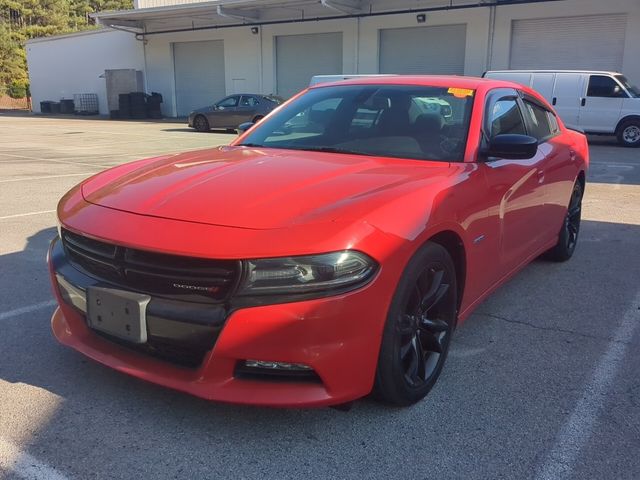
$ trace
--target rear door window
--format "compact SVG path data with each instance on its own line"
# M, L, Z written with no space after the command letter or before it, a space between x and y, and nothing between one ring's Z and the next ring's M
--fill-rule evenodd
M535 104L525 100L524 104L525 106L525 110L530 126L530 130L529 134L540 141L544 141L552 137L553 134L549 119L548 111Z
M240 106L243 107L253 107L257 106L259 102L258 101L255 97L251 96L242 96L240 102Z

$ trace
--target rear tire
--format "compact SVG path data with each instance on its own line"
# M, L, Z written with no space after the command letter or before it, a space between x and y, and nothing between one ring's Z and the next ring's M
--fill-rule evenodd
M391 303L384 329L373 394L379 399L395 406L407 406L422 400L435 384L443 368L457 316L457 290L454 264L446 249L440 245L428 242L412 257L401 278Z
M572 193L570 201L564 221L559 235L558 242L552 249L547 252L547 257L551 260L559 262L563 262L568 260L573 256L577 243L579 235L581 219L581 211L583 192L583 187L580 181L576 181Z
M640 147L640 119L632 119L626 121L621 124L618 130L617 137L618 141L622 146L635 148Z
M204 115L198 115L194 118L193 123L194 129L199 132L206 132L210 130L209 122L208 121Z

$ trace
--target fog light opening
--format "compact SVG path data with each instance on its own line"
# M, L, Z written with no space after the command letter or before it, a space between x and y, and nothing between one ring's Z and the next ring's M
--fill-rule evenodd
M306 382L321 383L321 379L311 366L304 364L298 363L257 360L250 359L239 361L236 366L235 373L235 378L250 380L297 382Z
M244 366L249 368L270 369L274 370L293 371L312 371L312 368L304 364L295 363L277 362L270 361L252 360L244 360Z

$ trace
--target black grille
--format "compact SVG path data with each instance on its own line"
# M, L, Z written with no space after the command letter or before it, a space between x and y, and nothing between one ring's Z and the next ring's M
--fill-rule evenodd
M158 297L205 303L221 303L227 299L238 282L241 271L240 261L230 260L215 260L157 253L128 248L96 240L62 229L62 240L67 257L73 266L99 280Z
M150 336L146 344L134 344L99 331L94 331L99 335L128 349L141 353L152 356L175 365L192 369L197 368L201 365L209 349L201 347L195 347L177 342ZM214 340L210 341L213 345Z

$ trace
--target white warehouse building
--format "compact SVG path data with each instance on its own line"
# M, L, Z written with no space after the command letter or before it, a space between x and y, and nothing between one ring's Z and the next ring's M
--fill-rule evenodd
M134 10L100 13L95 16L104 29L63 36L35 39L27 42L27 55L34 111L39 111L40 101L69 98L76 93L97 93L101 114L109 114L104 70L131 69L140 72L141 86L147 93L158 92L163 96L162 114L172 117L185 116L194 108L209 105L226 95L243 92L274 93L287 98L306 86L314 74L449 74L478 76L491 69L577 69L622 71L632 82L640 83L640 0L408 0L215 0L201 3L188 0L136 0Z

